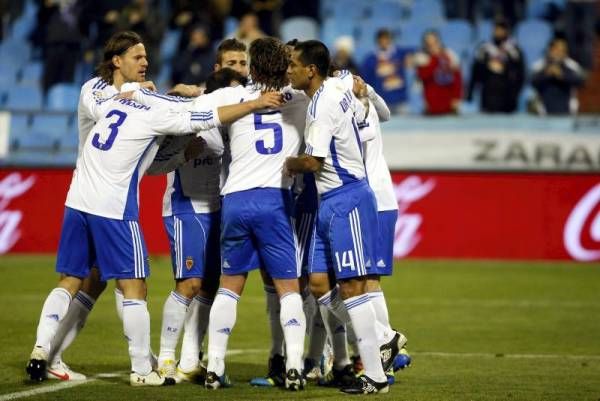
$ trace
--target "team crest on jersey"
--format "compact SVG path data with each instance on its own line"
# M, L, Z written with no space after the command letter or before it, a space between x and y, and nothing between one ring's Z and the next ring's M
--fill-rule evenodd
M192 257L190 256L189 255L186 259L186 266L187 270L191 270L194 264L194 261Z

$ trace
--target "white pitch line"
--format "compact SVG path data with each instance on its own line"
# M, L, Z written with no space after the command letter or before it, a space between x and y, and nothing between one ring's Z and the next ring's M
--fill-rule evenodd
M0 395L0 401L5 401L18 399L46 393L56 392L64 389L71 388L96 381L98 380L93 378L81 381L68 381L35 389Z

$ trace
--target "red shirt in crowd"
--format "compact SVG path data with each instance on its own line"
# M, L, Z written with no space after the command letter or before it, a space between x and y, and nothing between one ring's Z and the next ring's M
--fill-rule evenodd
M462 77L460 69L460 65L457 57L452 51L445 49L439 54L435 55L424 53L419 53L415 58L415 62L417 66L417 72L423 84L423 91L427 114L442 114L453 113L457 111L452 103L458 103L462 96Z

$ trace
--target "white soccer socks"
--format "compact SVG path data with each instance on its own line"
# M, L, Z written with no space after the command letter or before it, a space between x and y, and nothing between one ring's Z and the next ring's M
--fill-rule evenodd
M94 305L96 300L84 292L80 290L72 300L70 304L67 312L63 319L59 324L57 332L52 341L51 349L49 359L52 365L61 360L63 352L69 347L85 324L88 316Z
M368 294L363 294L358 296L347 298L344 302L353 325L353 328L356 335L361 358L365 371L365 375L377 382L385 382L387 379L382 367L377 339L376 326L372 323L376 321L375 312L370 302Z
M123 304L124 296L122 292L122 291L117 288L114 289L115 301L115 306L117 314L117 315L122 322L123 319Z
M71 300L71 295L66 289L58 287L52 290L47 297L43 305L37 330L37 335L35 347L41 347L46 354L50 354L51 342L56 334L60 323L67 313Z
M208 330L209 334L208 349L208 361L207 372L213 372L218 376L223 376L225 369L225 365L224 360L229 338L236 321L237 313L237 305L240 297L236 293L223 288L219 288L211 309Z
M388 310L385 298L383 291L374 291L368 293L370 299L374 309L376 313L377 321L387 328L391 329Z
M340 370L351 363L348 354L346 343L346 328L344 322L340 321L334 314L330 312L326 306L320 305L321 314L326 332L331 340L331 344L333 348L334 362L334 367L336 370Z
M172 291L165 301L163 309L163 317L161 331L159 362L160 367L163 362L168 360L175 361L175 352L181 330L182 329L191 300L181 295L174 291Z
M180 369L187 373L197 368L200 349L202 343L207 329L212 300L197 295L190 303L184 322L184 333L182 341L181 353L179 365Z
M306 319L304 314L302 296L298 293L290 292L283 295L280 299L280 324L283 330L285 341L286 355L286 370L295 369L301 374L303 367L304 339L306 331Z
M135 299L124 299L122 311L124 333L128 343L128 348L132 366L131 371L143 376L149 374L152 370L150 358L150 318L146 301Z

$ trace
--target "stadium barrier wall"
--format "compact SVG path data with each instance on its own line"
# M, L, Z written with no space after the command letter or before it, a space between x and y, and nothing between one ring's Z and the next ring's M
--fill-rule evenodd
M600 176L595 174L456 172L394 172L393 178L399 209L399 217L396 231L394 253L397 258L413 257L428 258L539 259L600 261ZM57 249L64 208L64 202L72 175L72 169L5 169L0 169L0 253L54 253ZM164 177L147 177L142 180L140 192L140 218L143 232L150 253L168 253L168 244L161 217L162 197L165 185Z

